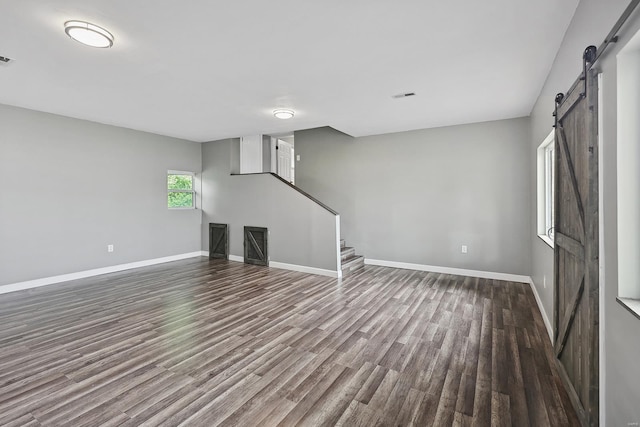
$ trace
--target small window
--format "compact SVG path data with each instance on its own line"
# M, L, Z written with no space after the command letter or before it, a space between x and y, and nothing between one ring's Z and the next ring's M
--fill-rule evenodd
M554 240L554 208L555 164L554 160L555 156L555 135L553 130L537 149L537 232L539 237L552 247Z
M167 177L168 199L168 208L173 209L191 209L195 208L194 173L191 172L173 171L168 171Z

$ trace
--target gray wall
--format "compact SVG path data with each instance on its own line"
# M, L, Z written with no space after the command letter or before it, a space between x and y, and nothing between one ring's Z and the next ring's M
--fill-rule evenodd
M295 133L296 154L302 157L296 164L296 185L336 209L341 215L342 237L361 254L370 259L412 263L495 272L528 275L530 267L530 202L528 145L529 141L529 122L527 118L355 138L329 128L312 129ZM468 245L468 254L461 254L461 245Z
M199 172L201 167L200 144L146 133L7 106L0 105L0 181L3 185L0 201L0 285L149 259L199 251L201 215L199 210L171 211L167 209L166 174L168 169L186 170ZM115 245L114 253L107 253L107 244Z
M603 178L603 208L600 213L604 222L603 235L604 253L600 254L601 266L604 270L603 292L604 304L601 308L604 312L604 333L600 337L604 346L604 353L600 354L605 366L604 374L601 380L601 387L604 391L604 405L600 410L605 414L607 426L625 426L631 422L640 422L640 364L637 359L640 352L640 340L638 333L640 322L616 302L618 280L617 269L617 243L616 122L617 118L616 75L616 53L640 27L640 17L637 11L630 22L620 34L620 39L597 65L602 70L604 82L602 88L604 121L602 131L603 144L601 148L603 161L600 165L600 173ZM628 4L630 0L581 0L541 94L532 112L532 135L530 147L531 181L532 191L535 184L534 167L536 148L551 129L554 98L557 92L566 92L581 70L581 60L584 49L590 44L599 45ZM538 238L533 237L532 248L532 278L550 317L553 312L553 290L549 279L553 277L553 251ZM535 236L535 222L531 222L530 236ZM531 205L531 215L535 215L535 205ZM545 275L547 279L546 289L543 284Z
M271 147L271 137L263 134L263 172L271 172L271 162L272 158Z
M269 246L271 261L337 271L336 221L335 216L307 198L269 174L240 175L230 176L231 158L237 144L237 138L206 143L202 145L203 170L202 174L203 196L202 250L208 250L209 241L208 232L209 222L230 224L230 255L243 256L243 226L267 227L270 231Z

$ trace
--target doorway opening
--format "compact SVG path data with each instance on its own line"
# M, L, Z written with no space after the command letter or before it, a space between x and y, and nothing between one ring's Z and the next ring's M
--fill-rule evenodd
M271 137L271 171L293 185L295 185L295 151L294 136L291 134L288 135L274 136Z

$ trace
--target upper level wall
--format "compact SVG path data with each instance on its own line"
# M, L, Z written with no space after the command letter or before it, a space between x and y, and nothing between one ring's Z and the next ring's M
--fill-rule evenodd
M295 132L296 154L301 156L296 165L296 185L340 211L342 236L367 258L380 260L524 275L529 275L530 236L528 232L530 219L529 168L528 156L529 122L527 118L357 138L353 138L328 127ZM468 245L468 254L461 254L461 245Z
M200 172L201 152L199 144L178 139L8 106L0 105L0 181L3 185L0 201L0 285L8 284L192 252L200 251L200 210L168 210L167 205L167 173L169 169ZM115 251L109 254L106 247L113 243Z
M208 250L209 239L207 226L211 222L229 224L230 255L243 256L243 226L267 227L270 231L269 240L269 252L271 261L337 272L339 268L337 240L339 233L336 222L336 216L279 180L269 174L239 175L230 176L230 159L237 140L230 139L202 144L203 171L202 176L203 208L202 250Z

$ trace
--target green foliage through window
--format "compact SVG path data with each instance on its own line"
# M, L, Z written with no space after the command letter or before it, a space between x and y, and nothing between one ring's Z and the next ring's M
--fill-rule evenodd
M193 190L193 175L188 175L168 174L168 190Z
M168 173L167 177L168 191L168 208L194 208L194 177L190 174L186 174Z
M193 207L193 193L182 193L170 192L168 195L168 208L189 208Z

